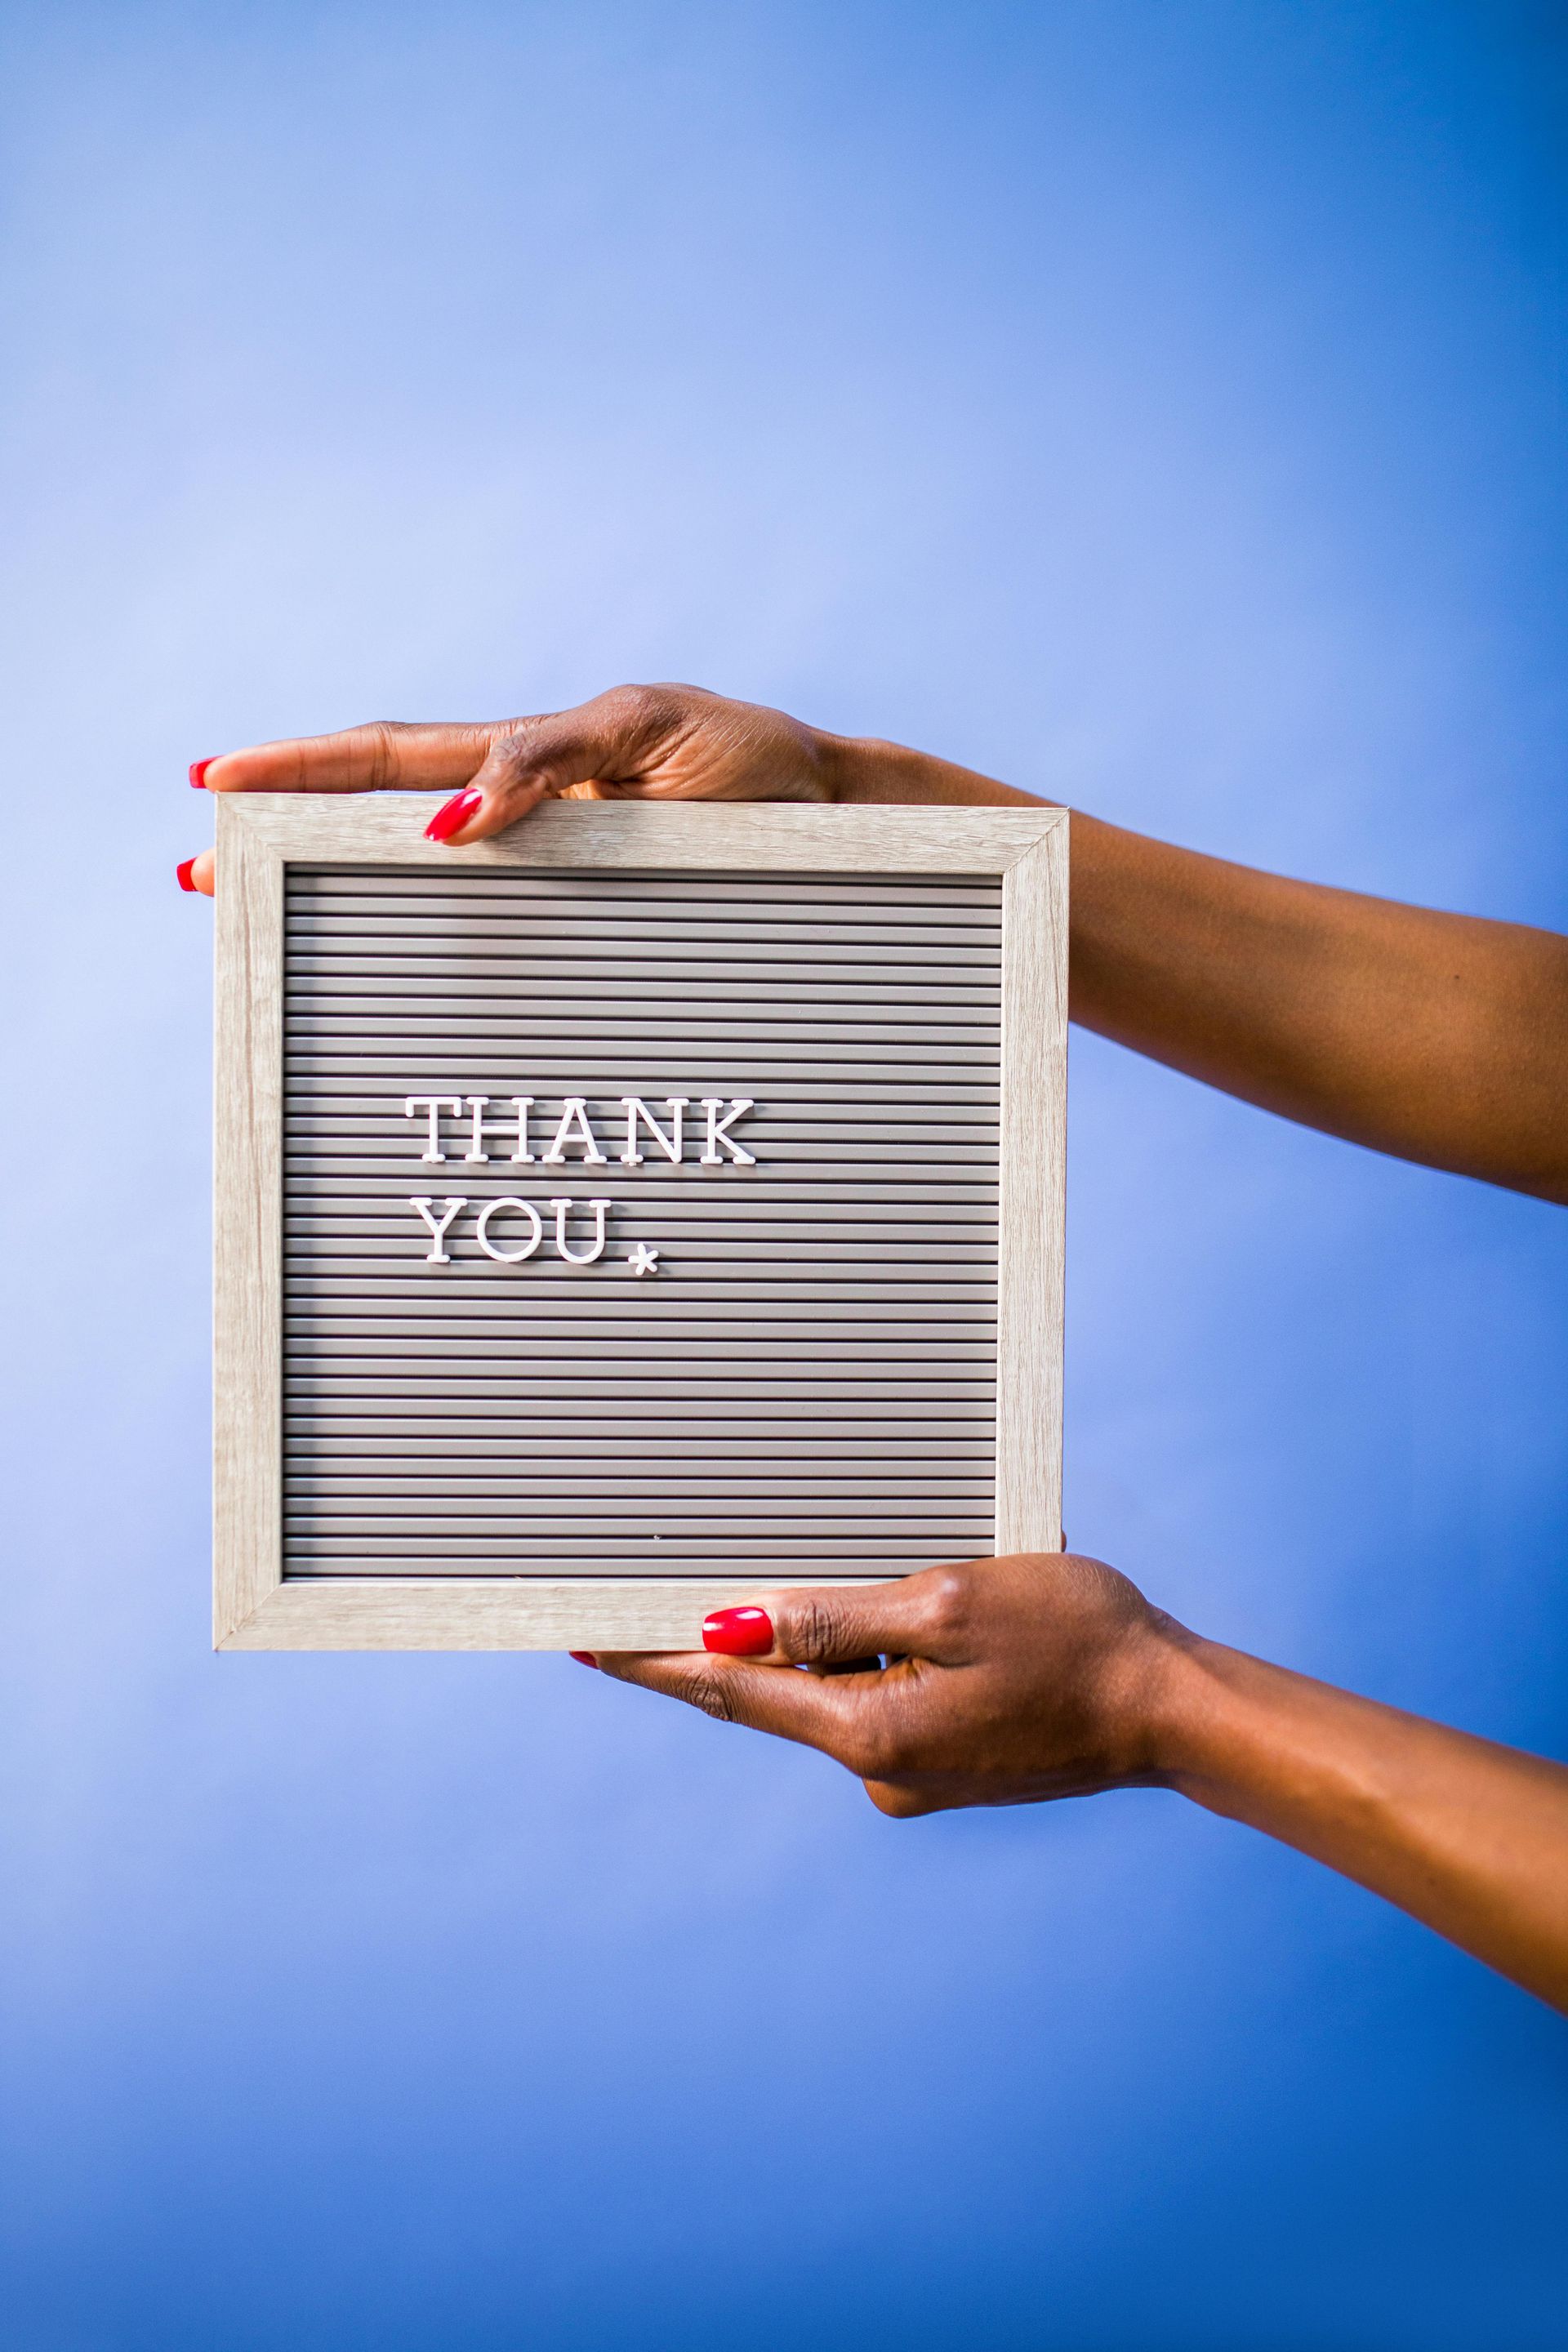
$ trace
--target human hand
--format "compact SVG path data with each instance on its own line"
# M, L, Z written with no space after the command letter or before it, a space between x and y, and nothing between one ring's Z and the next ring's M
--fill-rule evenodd
M1402 1713L1194 1636L1153 1608L1128 1580L1099 1560L1066 1553L1018 1555L926 1570L892 1584L774 1591L713 1614L703 1628L708 1654L601 1654L584 1659L615 1677L686 1700L710 1715L817 1747L859 1776L879 1810L900 1817L971 1805L1026 1803L1133 1785L1163 1785L1291 1844L1381 1894L1557 2006L1568 2011L1568 1768Z
M1182 1633L1125 1578L1099 1560L1069 1554L1025 1554L926 1570L892 1584L779 1591L707 1620L707 1654L602 1654L590 1661L616 1678L679 1697L715 1717L816 1746L858 1774L879 1811L900 1817L971 1805L1025 1803L1160 1781L1164 1690L1182 1656Z
M199 761L191 769L191 783L213 792L334 792L457 790L426 828L430 840L460 846L484 840L523 818L544 798L821 801L833 799L843 742L777 710L725 698L692 686L620 686L567 711L489 723L416 724L380 721L325 736L265 744ZM183 887L213 895L215 857L208 850L178 869Z

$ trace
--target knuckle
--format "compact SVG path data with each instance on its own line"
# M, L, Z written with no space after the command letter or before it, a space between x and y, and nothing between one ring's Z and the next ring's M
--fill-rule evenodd
M658 698L656 688L641 684L626 682L608 688L589 706L605 728L613 734L634 733L648 721Z
M514 725L491 743L484 762L486 788L492 804L505 810L531 804L551 783L551 747L547 740L542 740L537 721Z
M781 1628L790 1658L796 1663L805 1664L830 1660L843 1628L843 1611L828 1594L807 1593L800 1595L790 1608L786 1624Z
M364 730L369 753L370 783L372 789L387 789L395 782L401 768L401 740L409 731L406 722L383 720L371 721Z
M525 726L518 726L510 730L493 743L489 755L489 761L501 770L504 781L514 782L531 762L534 750L534 730Z
M927 1634L940 1640L952 1640L962 1633L968 1621L970 1602L970 1580L966 1570L955 1568L934 1570L924 1596L923 1616Z
M647 738L663 733L678 718L678 699L668 687L638 683L624 683L612 688L601 699L600 707L613 734L632 743L645 743Z
M698 1676L687 1693L690 1702L715 1721L734 1724L741 1720L736 1700L736 1694L727 1675L716 1669Z

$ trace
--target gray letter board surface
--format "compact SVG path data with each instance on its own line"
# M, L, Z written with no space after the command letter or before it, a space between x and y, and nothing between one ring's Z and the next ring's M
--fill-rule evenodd
M216 1640L235 1647L692 1647L707 1609L770 1584L885 1579L942 1560L1059 1543L1062 1150L1065 1114L1066 819L1062 812L550 804L497 842L454 853L426 845L418 800L220 797L217 980Z

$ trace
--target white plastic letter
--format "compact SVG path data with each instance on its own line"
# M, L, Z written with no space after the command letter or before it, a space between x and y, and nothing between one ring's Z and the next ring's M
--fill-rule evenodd
M442 1162L446 1156L440 1147L438 1129L438 1115L441 1108L449 1108L455 1116L461 1116L462 1101L456 1097L410 1097L405 1100L405 1118L413 1118L420 1109L428 1111L428 1146L421 1157L426 1162Z
M682 1158L682 1112L690 1100L685 1097L666 1097L665 1102L671 1114L671 1131L668 1139L641 1097L622 1097L622 1104L627 1112L626 1146L620 1158L623 1164L634 1167L644 1164L644 1156L637 1150L637 1122L639 1115L668 1160L679 1165Z
M428 1264L447 1264L451 1262L444 1247L445 1236L455 1217L468 1204L466 1197L447 1196L444 1214L437 1220L431 1213L433 1204L429 1196L411 1197L409 1203L425 1222L432 1237L430 1249L425 1262Z
M471 1137L470 1147L465 1156L465 1163L486 1163L489 1157L484 1148L482 1128L482 1115L489 1103L489 1097L469 1096L465 1098L471 1114Z
M533 1163L533 1156L529 1147L529 1115L534 1097L513 1097L512 1102L517 1114L518 1133L516 1148L511 1155L513 1163Z
M576 1265L586 1265L595 1262L603 1253L605 1240L605 1212L612 1203L608 1199L592 1199L582 1204L595 1211L595 1227L593 1244L586 1253L574 1253L567 1247L566 1221L568 1213L575 1204L568 1198L556 1198L548 1202L556 1214L556 1244L559 1254L566 1263Z
M707 1140L700 1165L721 1165L721 1142L736 1164L756 1165L755 1158L731 1139L727 1130L739 1117L755 1107L750 1098L731 1098L731 1108L722 1120L718 1116L725 1098L701 1098L701 1107L708 1111Z
M584 1147L583 1155L585 1161L594 1164L606 1164L605 1156L599 1149L588 1121L584 1097L566 1097L560 1125L550 1150L543 1156L543 1164L558 1164L563 1162L566 1157L564 1146L575 1122Z
M491 1259L502 1264L518 1264L530 1257L539 1246L542 1237L542 1223L538 1213L529 1202L514 1196L504 1196L489 1202L479 1214L477 1223L477 1237L479 1246ZM528 1220L531 1227L530 1236L521 1247L510 1251L495 1246L489 1238L488 1230L490 1218L500 1211L514 1211Z

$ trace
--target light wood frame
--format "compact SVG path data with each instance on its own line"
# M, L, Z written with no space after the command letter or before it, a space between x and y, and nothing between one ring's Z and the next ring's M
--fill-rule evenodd
M807 1578L666 1580L499 1578L284 1579L282 1571L282 1193L284 871L290 863L472 870L589 868L1002 877L1002 1005L996 1545L999 1552L1059 1549L1066 1091L1068 816L1062 809L548 803L508 833L471 848L432 850L421 830L441 796L217 796L215 1245L215 1646L228 1649L662 1649L700 1647L701 1617L724 1601Z

